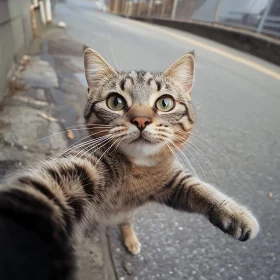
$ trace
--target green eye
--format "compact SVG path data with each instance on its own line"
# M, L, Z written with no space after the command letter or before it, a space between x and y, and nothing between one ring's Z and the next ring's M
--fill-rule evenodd
M160 111L167 112L173 109L175 105L174 102L174 100L170 97L164 96L166 97L163 97L159 98L156 102L156 108Z
M118 111L122 110L126 105L126 101L125 100L121 95L118 94L114 94L110 96L107 100L107 105L111 110Z

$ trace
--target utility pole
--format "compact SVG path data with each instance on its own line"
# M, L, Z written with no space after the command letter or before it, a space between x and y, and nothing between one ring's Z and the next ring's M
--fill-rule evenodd
M161 18L164 17L165 10L166 6L166 0L161 0L163 1L162 4L161 14Z
M113 7L114 11L112 12L117 13L118 13L118 7L119 3L118 0L114 0L114 9Z
M222 0L218 0L217 6L216 7L216 11L215 15L214 22L218 22L219 21L220 9L222 4Z
M137 2L138 6L137 15L140 16L141 12L141 2L143 1L139 0L138 0L138 4Z
M174 0L173 5L171 17L172 20L176 19L175 18L176 13L178 2L178 0Z
M148 17L152 16L151 15L153 3L153 0L150 0L149 2L148 13Z

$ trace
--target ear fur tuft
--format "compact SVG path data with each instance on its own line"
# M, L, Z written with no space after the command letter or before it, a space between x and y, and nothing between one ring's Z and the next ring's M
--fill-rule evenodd
M176 84L181 88L188 97L191 95L191 91L193 86L194 76L195 60L194 51L191 52L185 55L180 58L167 69L163 74L164 76L169 78Z
M103 57L98 53L94 50L87 47L84 51L84 61L85 73L89 89L96 89L100 85L100 81L101 81L106 77L111 76L115 76L118 74Z

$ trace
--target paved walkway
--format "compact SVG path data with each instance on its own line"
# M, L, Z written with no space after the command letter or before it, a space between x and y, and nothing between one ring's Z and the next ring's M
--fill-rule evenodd
M73 129L67 133L59 133L69 127L84 123L83 112L87 96L87 88L76 77L84 77L82 55L83 45L67 37L62 29L50 28L48 32L38 41L31 46L29 57L25 57L16 74L15 89L2 105L0 112L0 180L27 164L34 165L39 164L39 160L54 156L65 149L86 134L86 130ZM94 232L92 236L84 238L81 243L77 244L78 257L78 279L88 280L93 279L97 280L114 279L114 270L110 264L110 259L108 243L104 230L100 229L100 231Z

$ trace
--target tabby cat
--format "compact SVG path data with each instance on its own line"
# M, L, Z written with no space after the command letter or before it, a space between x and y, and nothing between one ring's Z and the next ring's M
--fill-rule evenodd
M164 72L157 74L141 71L133 71L126 73L118 73L95 51L89 48L84 51L85 72L88 85L88 100L85 111L86 122L91 139L71 148L59 157L48 160L10 180L1 187L0 198L0 237L1 241L0 276L10 271L9 279L14 279L11 275L20 275L21 279L35 279L40 273L45 276L37 279L74 279L73 271L75 260L72 245L74 241L86 228L94 226L99 223L117 223L123 235L125 245L132 254L139 254L140 244L133 229L132 220L134 210L149 201L164 204L178 210L202 214L214 225L241 242L253 238L257 234L259 227L257 220L247 209L182 168L174 153L188 140L195 121L193 108L191 102L191 94L194 77L195 53L188 53L178 60ZM20 269L10 269L16 266Z

